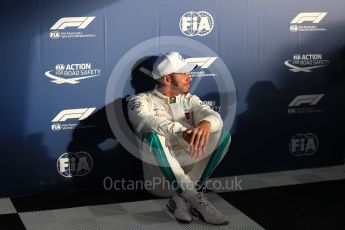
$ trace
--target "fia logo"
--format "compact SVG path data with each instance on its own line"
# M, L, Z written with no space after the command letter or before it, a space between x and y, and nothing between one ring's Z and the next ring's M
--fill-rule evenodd
M52 39L59 39L60 37L60 32L58 31L52 31L49 33L49 37Z
M179 24L181 32L187 36L205 36L211 32L214 26L214 22L213 18L211 14L205 11L201 11L197 12L193 11L190 11L182 15L181 19Z
M298 157L301 156L309 156L313 154L317 151L319 143L316 135L312 133L307 133L305 134L298 134L294 135L290 141L290 146L289 144L291 154Z
M70 177L80 176L84 176L90 172L92 170L93 166L93 160L90 154L89 154L85 152L81 152L73 153L68 152L63 154L62 154L57 161L57 169L60 174L65 177L72 178Z
M299 29L298 25L290 25L290 31L293 32L297 32Z
M58 131L62 130L62 126L61 123L54 123L51 125L51 129L54 131Z

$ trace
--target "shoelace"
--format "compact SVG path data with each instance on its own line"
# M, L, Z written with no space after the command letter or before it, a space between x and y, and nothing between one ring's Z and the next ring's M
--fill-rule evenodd
M202 191L200 194L198 199L199 201L198 203L206 208L207 212L214 213L215 213L215 210L212 204L210 204L210 203L207 199L204 192L206 191Z
M206 191L206 189L207 188L203 187L200 194L198 199L202 202L200 202L198 203L206 207L209 203L209 202L206 197L205 195Z
M199 203L201 205L206 207L206 205L207 207L209 203L206 197L203 193L201 193L198 198L199 200L198 204Z

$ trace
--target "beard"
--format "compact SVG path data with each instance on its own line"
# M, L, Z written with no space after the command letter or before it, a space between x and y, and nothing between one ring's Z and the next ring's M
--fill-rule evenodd
M173 91L177 93L178 94L185 94L189 93L190 85L191 84L181 84L179 85L175 83L172 84Z
M186 84L188 85L185 85L185 93L184 91L185 94L189 93L190 89L190 84Z

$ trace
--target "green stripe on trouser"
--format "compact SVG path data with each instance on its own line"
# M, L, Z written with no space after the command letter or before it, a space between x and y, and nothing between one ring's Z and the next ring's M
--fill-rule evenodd
M168 181L172 184L177 183L177 180L170 166L167 158L165 154L162 146L158 137L156 133L146 133L145 138L149 141L151 149L153 149L153 153L161 171ZM179 195L180 194L182 193L182 189L178 186L176 191Z
M180 185L179 185L176 177L170 165L159 138L156 133L148 133L143 137L148 140L150 147L153 151L152 151L156 161L158 164L161 171L170 184L178 186L173 188L177 188L176 193L180 194L183 192ZM201 186L204 182L211 174L217 166L227 151L227 147L231 140L231 134L224 129L222 129L217 143L216 148L213 152L199 179L198 180L198 184L197 188L201 189Z
M226 153L227 147L231 140L231 136L229 132L228 132L224 129L222 129L220 137L218 142L217 147L212 154L212 155L200 178L198 182L199 188L211 174L217 166L220 161L221 160L223 155Z

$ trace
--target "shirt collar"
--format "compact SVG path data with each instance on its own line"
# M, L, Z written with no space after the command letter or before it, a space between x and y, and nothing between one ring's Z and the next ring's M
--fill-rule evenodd
M176 103L178 99L180 96L180 94L174 97L169 97L162 94L158 89L154 89L153 92L153 93L167 104L171 104Z

